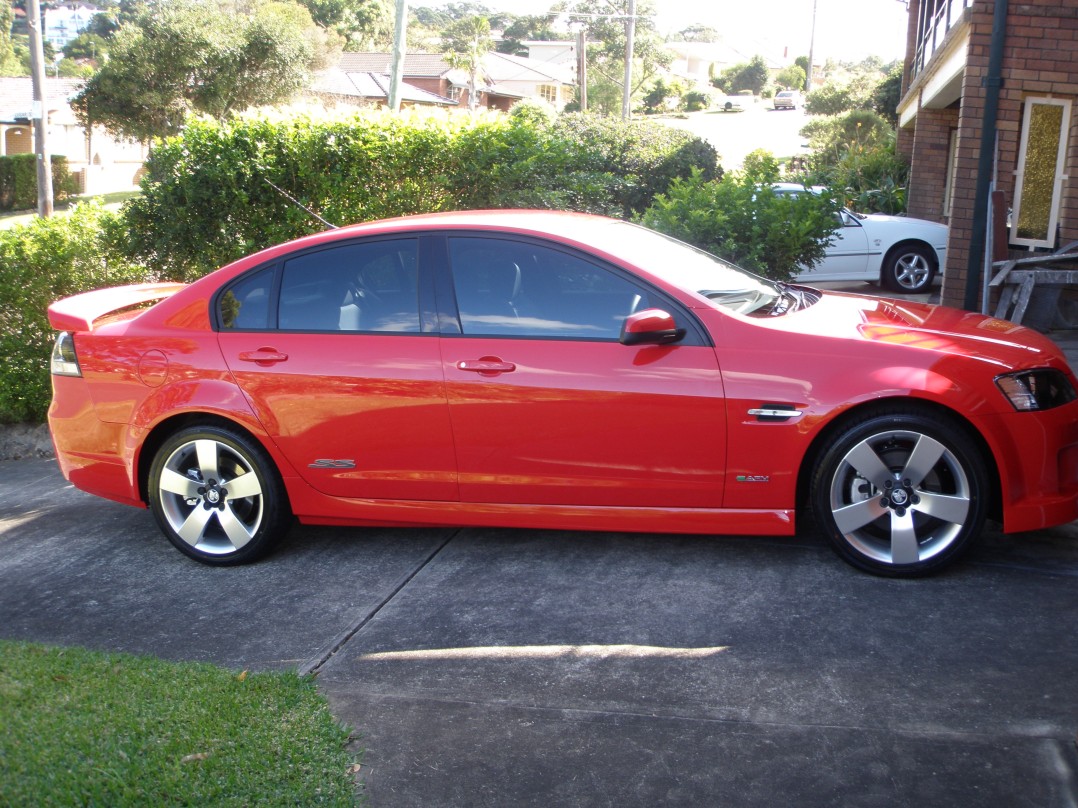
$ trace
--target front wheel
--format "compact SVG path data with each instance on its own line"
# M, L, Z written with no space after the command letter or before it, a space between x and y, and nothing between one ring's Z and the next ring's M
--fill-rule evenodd
M845 428L819 462L813 476L811 496L816 520L839 555L855 567L875 574L894 577L915 577L936 572L956 559L981 532L985 518L985 500L989 489L983 455L959 424L948 418L930 418L909 408L882 415L870 416Z
M930 288L935 274L937 261L933 250L927 246L912 244L898 247L888 255L882 268L881 277L884 286L895 292L908 294L919 293Z
M155 456L149 474L149 505L159 527L179 550L194 559L210 565L231 565L253 561L268 552L289 526L290 514L283 484L271 460L262 448L237 432L217 426L199 426L182 430L166 440Z

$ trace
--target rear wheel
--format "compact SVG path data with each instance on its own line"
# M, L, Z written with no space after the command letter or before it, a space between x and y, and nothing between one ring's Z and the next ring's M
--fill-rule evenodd
M150 507L162 531L180 551L201 562L214 565L231 565L252 561L266 554L289 527L290 517L285 490L272 461L262 448L237 432L217 426L199 426L180 431L167 440L155 455L149 475Z
M894 292L911 294L923 292L931 286L936 270L936 258L931 248L923 245L911 244L898 247L888 255L882 268L882 284Z
M938 571L958 557L981 531L985 518L985 502L988 486L983 455L957 422L924 415L911 408L869 417L847 426L818 463L813 477L812 500L817 521L840 556L854 566L876 574L895 577L914 577Z

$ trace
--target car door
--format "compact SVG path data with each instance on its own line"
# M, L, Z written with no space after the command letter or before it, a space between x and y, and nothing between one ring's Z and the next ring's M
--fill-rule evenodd
M344 242L294 255L272 266L242 277L219 295L215 304L220 344L229 369L278 447L301 476L318 491L335 496L381 499L457 500L455 460L437 334L424 330L420 313L422 297L433 307L433 291L420 272L420 240L412 237Z
M878 280L878 276L872 277L869 273L869 243L865 230L858 219L847 211L843 210L836 214L840 220L840 226L833 236L826 250L825 258L814 268L800 274L799 279L808 282L816 281L851 280Z
M715 354L705 334L686 309L621 270L551 242L489 235L448 236L439 300L451 313L441 349L463 502L644 507L721 507L726 436L722 386ZM625 316L653 306L670 310L688 333L678 344L626 346L618 339Z

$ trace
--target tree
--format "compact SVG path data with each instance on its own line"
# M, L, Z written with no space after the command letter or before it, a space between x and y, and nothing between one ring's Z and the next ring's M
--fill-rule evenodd
M770 75L766 62L762 56L756 55L747 63L739 64L724 70L719 77L712 79L712 84L727 93L737 93L750 90L755 96L761 94L767 86L770 80Z
M527 49L522 43L529 40L554 41L570 38L568 33L554 29L554 23L557 19L557 13L535 16L518 16L504 29L501 41L497 43L496 48L498 52L514 55L527 56Z
M390 44L394 21L394 5L388 0L298 0L302 5L307 8L316 24L324 28L333 30L341 36L351 42L361 44Z
M718 42L721 38L719 33L715 28L700 24L694 24L678 32L670 38L670 42Z
M806 78L805 72L799 65L792 65L778 72L775 77L775 83L787 89L796 90L800 90L805 86Z
M898 65L893 68L886 78L878 84L872 94L872 108L889 122L893 128L898 126L898 115L897 110L901 97L901 89L903 74L902 65Z
M626 18L628 7L626 0L579 0L569 10L570 17L584 26L589 43L587 55L589 78L596 86L589 82L588 93L589 106L610 115L621 108L622 92L616 92L616 106L612 101L615 95L611 88L624 89L624 60L626 49ZM672 59L654 25L655 6L653 0L637 0L634 39L631 95L635 95L654 80L660 69L669 65Z
M123 23L113 39L109 60L71 103L83 126L99 123L121 137L141 141L180 132L189 111L224 119L249 107L288 100L308 83L310 71L321 63L332 45L325 32L315 26L307 10L293 2L256 1L249 13L242 13L236 5L209 0L174 0L156 5L135 23Z
M65 58L75 60L83 60L98 64L107 58L109 43L105 38L97 34L84 32L64 46L63 53Z
M15 52L12 31L14 20L14 11L12 5L5 1L0 1L0 75L11 75L22 72Z
M493 43L490 34L490 22L486 17L472 16L457 21L450 25L443 36L443 53L450 66L467 72L469 77L469 94L468 101L469 109L474 111L478 105L479 87L479 75L483 68L483 57L491 50Z

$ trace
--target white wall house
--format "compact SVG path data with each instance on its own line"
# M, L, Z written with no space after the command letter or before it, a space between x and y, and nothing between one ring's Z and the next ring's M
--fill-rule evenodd
M137 185L148 152L145 146L116 139L99 126L89 132L78 123L69 102L82 88L84 81L77 79L50 78L46 80L47 136L49 154L67 157L70 172L79 179L81 193L96 194L133 189ZM33 94L31 78L26 77L0 77L0 156L29 153L34 151L31 112Z
M97 7L83 4L69 4L53 8L45 8L44 13L44 37L59 51L76 38L88 28L93 17L101 11Z

